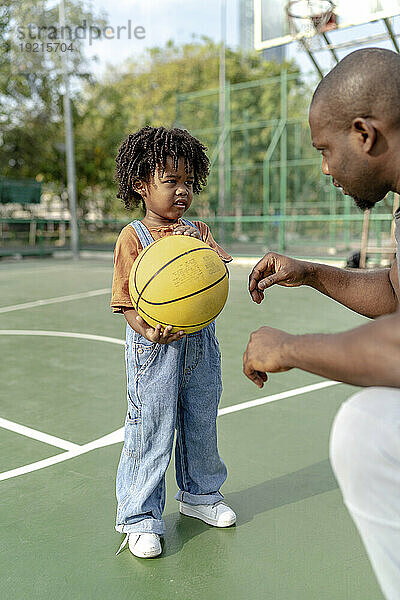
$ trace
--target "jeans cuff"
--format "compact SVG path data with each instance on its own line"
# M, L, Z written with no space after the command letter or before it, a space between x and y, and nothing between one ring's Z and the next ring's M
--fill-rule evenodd
M183 502L190 505L199 505L201 504L206 505L210 505L220 501L224 499L223 495L219 491L208 494L196 495L185 491L179 490L175 497L176 500Z
M116 531L123 533L154 533L160 535L165 535L165 524L163 520L149 519L142 519L142 520L132 524L117 524L115 527Z

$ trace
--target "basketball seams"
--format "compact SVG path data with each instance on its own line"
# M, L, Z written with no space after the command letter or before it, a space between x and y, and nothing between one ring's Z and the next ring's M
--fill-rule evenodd
M187 328L198 327L202 325L206 326L207 325L214 321L218 315L222 312L223 308L223 306L220 311L219 311L209 319L205 321L200 323L190 324L180 325L178 324L166 323L162 321L158 320L156 321L161 325L166 325L164 326L170 325L178 329L183 328ZM141 314L142 313L146 316L154 320L156 319L147 313L141 308L140 309L139 308ZM192 332L195 333L197 332Z
M198 290L190 294L171 300L160 302L153 302L146 300L142 295L141 300L147 304L154 306L160 306L180 301L199 294L210 289L221 282L227 277L226 271L223 276L208 286Z
M218 315L223 311L224 305L220 310L211 317L205 321L197 323L181 325L181 324L166 323L158 319L144 311L142 307L138 308L142 317L144 315L160 324L165 326L170 325L173 327L178 329L183 328L191 328L196 327L205 326L209 324L216 319ZM226 265L224 265L226 269L226 273L224 274L223 278L215 283L220 283L227 277L229 280L228 268L227 270Z
M136 301L136 311L137 311L139 299L140 299L139 291L137 287L136 281L136 277L137 269L144 256L147 252L148 249L153 246L153 244L159 241L164 238L160 238L159 240L155 240L153 243L148 245L147 247L143 248L138 258L137 266L135 271L133 281L135 289L138 295L138 297Z
M222 310L223 307L212 316L207 315L207 319L201 322L189 324L174 324L170 322L167 323L149 314L139 305L145 303L150 306L159 307L181 302L200 294L206 294L211 288L220 289L220 285L225 286L224 281L229 281L229 272L225 263L222 261L225 271L222 277L217 275L218 279L209 285L192 293L170 300L163 302L152 302L144 298L143 295L146 290L150 291L148 287L152 281L173 263L177 263L181 258L185 264L185 257L199 250L207 250L218 255L215 250L203 242L204 247L197 247L186 250L174 256L158 269L150 278L145 284L139 293L139 282L144 278L140 274L140 266L148 250L165 239L165 236L144 247L137 259L137 263L131 279L131 284L135 295L137 299L132 298L134 306L138 313L146 320L146 317L163 326L170 325L176 330L182 329L189 329L188 333L193 333L203 328L215 320ZM194 329L196 330L193 332L189 330Z
M138 303L141 296L145 288L144 287L141 293L140 293L137 286L136 276L138 268L142 260L149 249L151 247L155 247L153 246L164 239L165 238L160 238L158 239L153 241L152 243L145 247L142 246L142 251L138 256L136 259L137 261L137 265L134 273L133 282L135 290L138 295L138 297L136 301L136 311L137 309ZM145 287L147 286L149 282L148 281Z
M137 299L136 304L138 307L138 304L141 299L147 302L143 297L143 294L145 290L151 282L154 279L166 268L171 264L181 258L191 253L198 251L209 251L214 252L216 251L209 247L204 248L194 248L190 250L184 252L174 257L166 263L155 273L151 277L147 282L140 293L136 288L139 295ZM136 275L139 265L139 261L135 271L135 279ZM150 246L146 247L149 248Z

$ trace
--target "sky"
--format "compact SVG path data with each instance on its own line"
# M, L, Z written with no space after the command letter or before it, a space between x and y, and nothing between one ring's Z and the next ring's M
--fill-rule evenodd
M114 39L102 39L86 45L86 52L89 57L97 55L100 61L92 67L97 75L101 75L107 63L117 65L127 58L140 56L146 48L163 45L171 39L178 45L191 41L195 37L208 36L218 43L221 39L221 19L220 0L92 0L91 4L96 14L105 11L107 24L114 28ZM239 40L239 15L238 0L226 0L226 41L228 46L237 47ZM362 37L385 32L384 26L382 22L334 32L330 36L332 41L351 42ZM313 66L305 52L301 50L298 43L293 43L287 46L287 57L297 61L302 71L313 71ZM368 5L376 4L376 0L346 0L345 5L351 5L351 17L361 15ZM329 52L325 51L316 54L317 59L325 71L329 70L335 63ZM129 21L132 33L129 40L126 30L121 29L120 39L116 39L115 34L117 27L128 27ZM400 6L400 0L379 0L390 8L395 4ZM346 54L358 46L354 46L338 51L339 58L343 58ZM377 45L393 49L391 42L374 42L369 45ZM140 27L137 38L133 33L136 27ZM400 31L400 18L397 24ZM335 0L343 3L345 0Z
M216 41L221 40L220 0L97 0L92 3L95 11L103 10L108 14L107 23L116 29L117 25L125 27L130 19L132 32L137 26L145 28L145 39L134 39L128 40L121 29L121 39L107 40L100 40L87 47L87 56L99 55L100 61L97 71L101 72L107 62L117 64L130 56L138 56L147 48L163 45L172 38L177 45L192 41L194 35L198 37L207 36ZM235 46L238 42L238 13L237 0L227 0L227 18L226 37L228 46Z

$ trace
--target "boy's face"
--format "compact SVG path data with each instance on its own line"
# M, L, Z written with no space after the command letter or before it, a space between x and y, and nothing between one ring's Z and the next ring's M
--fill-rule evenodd
M164 172L161 167L157 167L154 177L151 177L149 182L140 182L141 187L139 191L143 197L146 207L146 217L152 220L156 223L163 224L177 221L191 205L193 197L193 191L194 177L193 172L186 173L185 168L185 163L183 158L179 158L177 169L174 168L172 157L168 156Z

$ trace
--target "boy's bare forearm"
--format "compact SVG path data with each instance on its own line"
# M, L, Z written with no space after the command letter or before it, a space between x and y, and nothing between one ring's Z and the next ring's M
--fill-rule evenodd
M367 271L343 269L320 264L308 263L308 276L305 283L331 298L360 314L373 318L395 312L398 306L398 299L392 281L390 269L369 270Z
M146 337L145 332L145 328L140 325L136 318L138 314L136 310L132 308L124 308L122 309L126 320L132 329L133 329L138 333L143 336Z
M168 344L183 338L185 334L183 330L173 333L172 332L172 325L167 325L163 327L159 324L154 328L147 324L134 308L123 308L124 315L130 327L142 336L154 343L164 344Z

